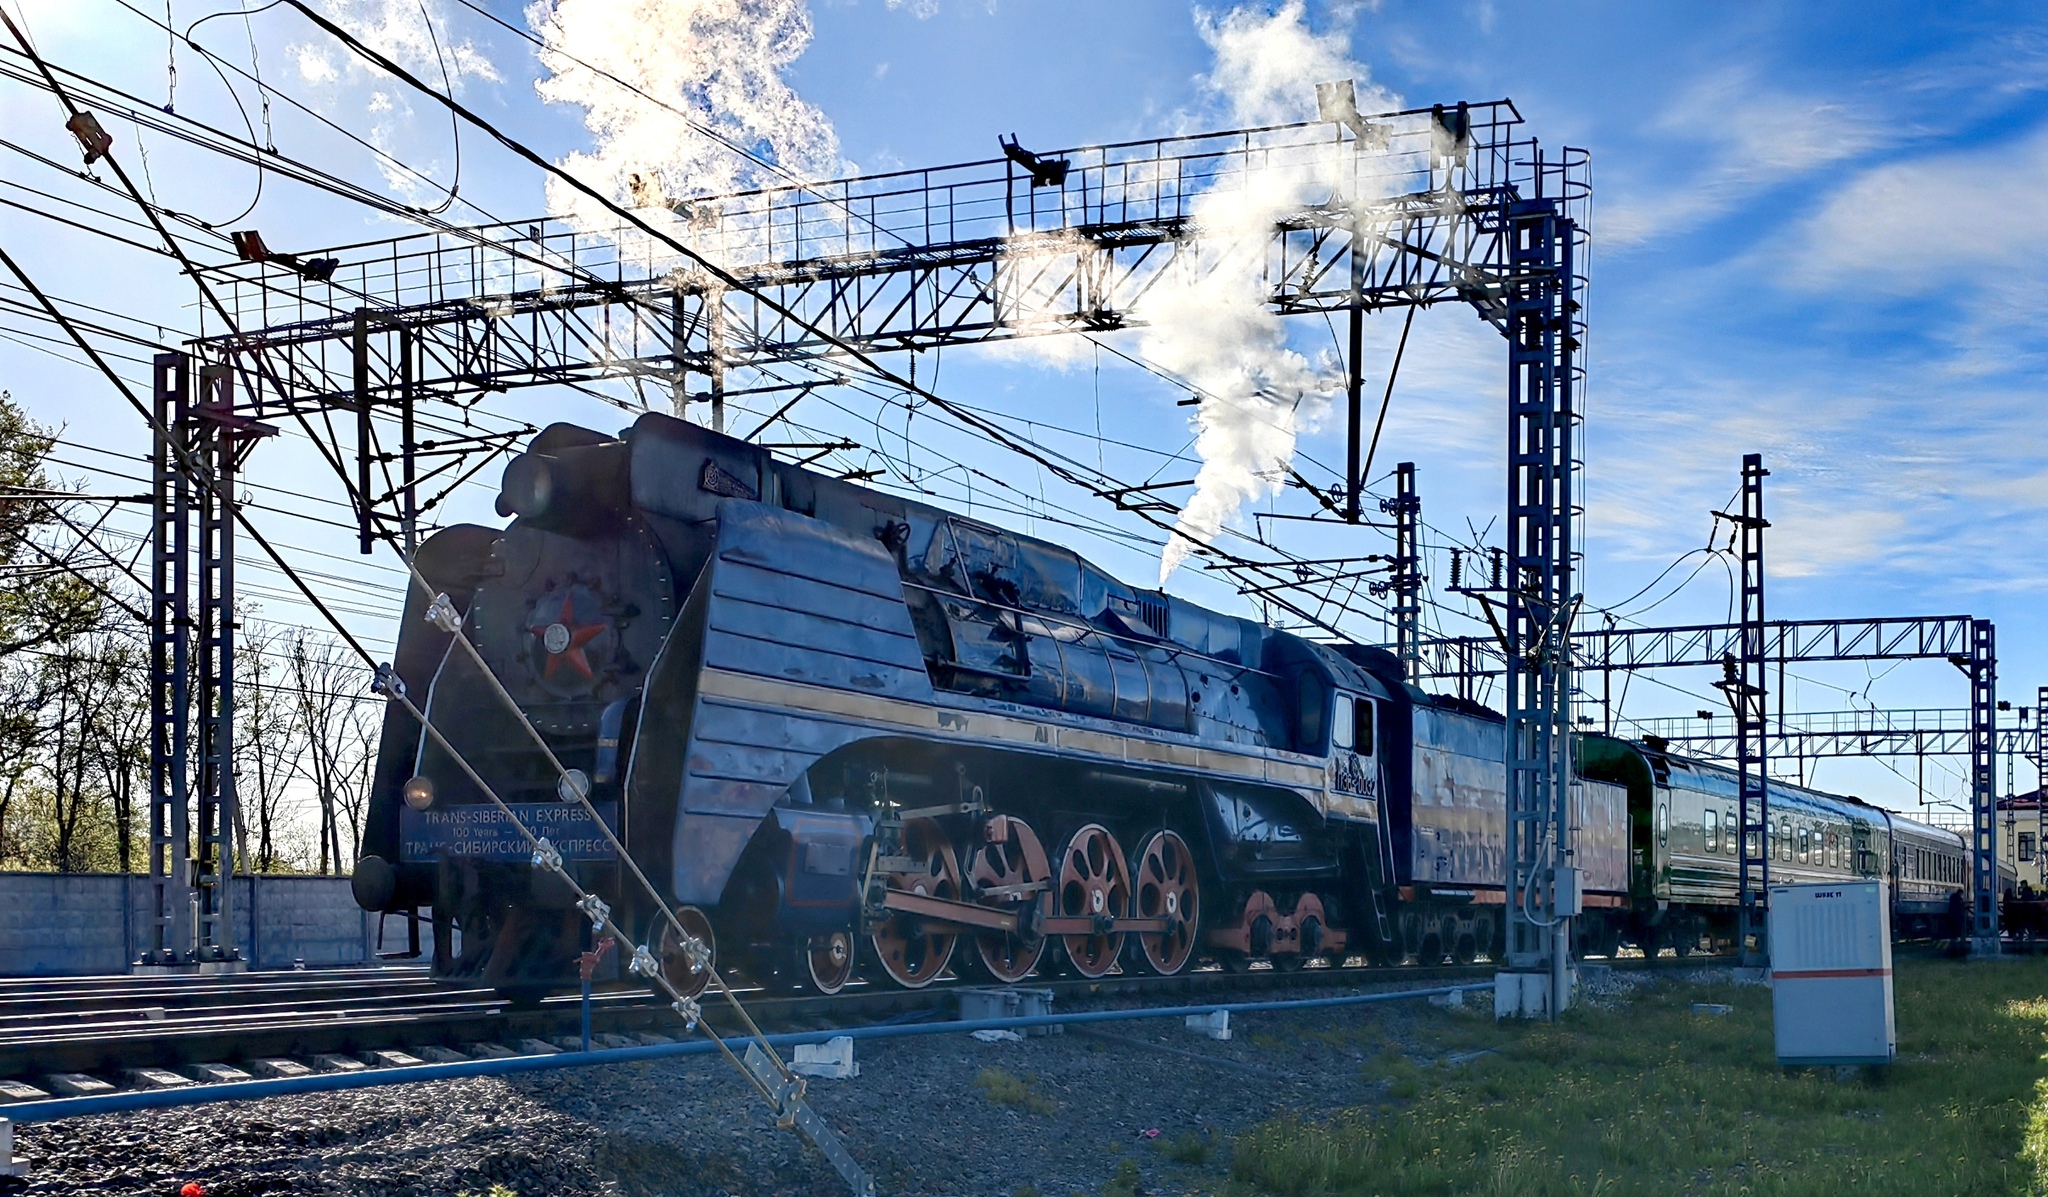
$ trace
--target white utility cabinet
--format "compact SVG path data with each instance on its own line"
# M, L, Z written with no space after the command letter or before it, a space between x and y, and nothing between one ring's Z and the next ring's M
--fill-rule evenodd
M1857 1065L1890 1063L1896 1054L1893 975L1889 921L1889 886L1880 880L1843 883L1770 887L1768 922L1777 1060L1780 1065Z

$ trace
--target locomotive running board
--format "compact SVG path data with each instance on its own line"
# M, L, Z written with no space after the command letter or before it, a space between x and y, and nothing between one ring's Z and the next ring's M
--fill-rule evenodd
M913 915L946 925L950 929L978 932L994 931L1012 934L1019 934L1018 915L975 904L898 890L889 890L881 903L886 910ZM1169 930L1168 920L1158 918L1121 918L1108 920L1106 929L1092 916L1050 916L1041 921L1038 933L1043 936L1100 935L1129 933L1158 934Z
M872 1177L857 1163L829 1124L807 1104L801 1079L786 1077L773 1066L757 1042L748 1042L743 1063L775 1104L778 1125L796 1130L825 1156L858 1197L875 1197L876 1189Z

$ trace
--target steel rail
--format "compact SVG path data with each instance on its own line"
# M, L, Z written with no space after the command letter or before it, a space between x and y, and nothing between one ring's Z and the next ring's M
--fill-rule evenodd
M674 1044L583 1051L260 1080L46 1100L0 1105L0 1118L19 1123L43 1122L83 1116L402 1084L506 1075L573 1067L590 1067L713 1054L720 1045L700 1039ZM1312 998L1149 1007L974 1020L896 1024L775 1034L765 1037L776 1048L824 1042L835 1037L870 1040L1182 1017L1217 1013L1258 1013L1357 1006L1491 989L1495 983L1490 979L1471 983Z

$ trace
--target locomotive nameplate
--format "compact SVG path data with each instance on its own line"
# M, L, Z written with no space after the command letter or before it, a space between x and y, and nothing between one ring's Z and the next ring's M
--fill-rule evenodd
M530 860L533 847L504 811L491 804L445 806L423 810L401 809L401 862L429 863L439 859L463 859L496 862ZM615 855L603 830L582 805L562 803L509 803L510 810L533 835L546 837L567 861L613 860ZM607 828L617 829L616 802L594 803Z

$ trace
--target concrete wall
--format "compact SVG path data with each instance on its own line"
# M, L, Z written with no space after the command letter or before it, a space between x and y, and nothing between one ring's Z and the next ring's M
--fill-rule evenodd
M52 976L125 972L141 951L153 946L150 924L150 887L146 877L102 874L0 873L0 976ZM254 968L289 968L301 960L308 968L361 963L374 959L378 917L355 906L347 877L241 876L233 879L232 908L236 945ZM399 951L405 947L403 921L393 918L383 950Z

